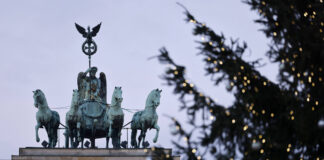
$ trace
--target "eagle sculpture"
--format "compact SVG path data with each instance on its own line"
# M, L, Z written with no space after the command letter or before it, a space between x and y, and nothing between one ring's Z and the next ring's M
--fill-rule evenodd
M80 34L82 34L83 37L87 39L88 42L92 42L92 37L95 37L99 31L100 29L101 23L100 23L96 26L92 28L92 31L90 31L90 26L88 26L87 30L87 32L85 28L76 23L75 24L76 28Z

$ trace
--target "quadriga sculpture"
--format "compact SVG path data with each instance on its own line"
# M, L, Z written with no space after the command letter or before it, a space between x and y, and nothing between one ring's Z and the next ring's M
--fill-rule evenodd
M124 114L121 108L121 104L123 99L122 96L122 91L121 87L115 87L112 97L110 107L106 112L108 119L108 124L109 130L107 136L108 138L112 138L113 149L114 148L120 148L120 143L121 131L123 126L124 118ZM108 142L110 141L107 141L106 148L108 148Z
M142 140L142 146L144 147L145 138L147 130L148 129L152 129L152 128L156 129L156 134L153 140L154 143L157 142L158 137L160 128L157 123L158 119L158 115L156 113L156 108L159 106L160 102L160 97L162 90L156 89L155 89L151 91L146 100L146 105L144 110L142 111L136 112L133 116L131 124L132 133L131 134L131 145L136 148L140 148L139 147ZM141 132L138 138L138 144L136 140L137 130L141 130Z
M36 141L39 142L40 140L38 133L39 128L41 128L45 127L48 137L49 144L48 145L49 148L53 148L56 146L57 140L57 132L60 122L60 118L58 113L49 109L45 95L40 89L36 89L38 90L33 91L34 105L38 110L36 114L37 125L35 126L36 136Z
M66 127L67 125L66 132L66 140L65 144L66 148L69 148L69 140L70 138L70 143L72 148L76 148L77 147L80 140L77 139L80 137L80 131L82 114L78 106L79 106L78 101L79 97L79 93L77 89L74 89L73 92L71 104L70 109L66 114Z

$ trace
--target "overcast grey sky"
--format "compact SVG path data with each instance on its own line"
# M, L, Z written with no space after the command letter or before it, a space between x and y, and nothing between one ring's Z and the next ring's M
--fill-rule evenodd
M163 91L160 105L157 110L159 117L159 123L161 130L159 140L157 144L166 147L172 147L171 142L172 136L169 131L170 121L163 114L173 115L185 123L186 118L184 113L179 113L177 97L172 93L172 88L165 86L159 77L166 67L161 65L155 59L148 62L147 58L159 54L158 49L165 45L176 62L187 66L188 79L197 85L201 91L214 97L221 104L229 107L234 97L227 93L223 86L213 87L208 77L204 77L202 58L196 55L198 44L193 41L200 39L192 35L192 25L182 21L185 17L183 9L175 3L180 2L188 8L196 18L204 22L218 33L222 32L228 37L238 38L247 42L252 53L244 58L249 59L264 58L268 41L258 29L262 27L253 22L258 16L239 0L167 0L121 0L117 1L107 0L95 0L89 1L81 0L55 1L33 0L24 1L12 0L0 0L0 21L0 54L1 58L0 69L0 99L1 103L0 122L1 129L0 136L0 159L9 158L13 154L18 154L18 147L35 146L41 146L40 142L36 144L34 127L36 123L35 116L37 110L33 105L32 90L41 89L45 92L49 107L62 107L70 105L73 89L77 88L76 80L78 72L87 70L88 58L81 52L81 45L84 40L74 27L74 21L83 26L102 24L100 31L95 39L98 46L98 51L93 57L92 64L98 67L98 72L106 72L108 85L108 101L110 101L114 86L122 86L124 100L122 104L125 108L134 109L143 109L147 95L153 88L161 88ZM270 80L275 80L276 65L268 65L260 69ZM63 109L57 109L61 118L61 122L65 123L65 113L69 110ZM151 130L146 134L151 145L155 131ZM41 129L40 134L41 141L48 140L45 131ZM132 114L125 111L126 116L125 123L130 121ZM97 140L99 147L104 147L104 140ZM61 135L61 148L65 139ZM265 58L264 62L269 63Z

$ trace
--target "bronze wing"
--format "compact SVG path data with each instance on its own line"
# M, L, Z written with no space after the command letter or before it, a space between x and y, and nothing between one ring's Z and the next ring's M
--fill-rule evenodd
M85 77L84 72L80 72L78 75L77 82L79 94L79 101L85 99L85 87L83 83L84 83L84 79Z
M85 37L86 39L87 34L85 28L81 26L76 23L75 24L76 28L81 35L82 33L83 37Z
M105 73L101 72L100 75L99 79L100 79L101 86L100 91L100 96L104 103L107 103L107 86L106 77Z
M92 28L92 32L91 33L92 37L95 37L97 33L98 33L100 29L101 23L98 24L98 25Z

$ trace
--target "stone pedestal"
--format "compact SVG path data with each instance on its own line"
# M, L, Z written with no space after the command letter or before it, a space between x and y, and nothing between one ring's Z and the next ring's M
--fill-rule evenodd
M166 159L159 156L159 157L153 152L151 148L147 149L79 149L81 148L76 149L56 148L52 149L46 148L40 148L29 147L25 148L19 148L19 155L13 155L11 160L131 160L142 160L153 159L151 160L158 159ZM165 153L163 157L172 157L172 149L161 149ZM173 160L180 160L180 156L173 156Z

